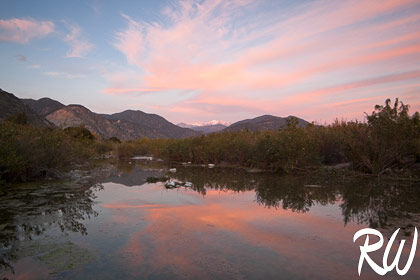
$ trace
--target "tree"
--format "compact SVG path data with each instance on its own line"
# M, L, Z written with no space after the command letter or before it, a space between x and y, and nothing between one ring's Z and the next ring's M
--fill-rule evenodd
M366 144L370 143L370 153L369 158L371 166L371 171L375 173L380 173L389 168L400 166L410 160L409 159L416 156L416 149L418 149L418 141L420 136L419 115L417 112L410 118L409 111L409 105L406 105L397 98L391 107L391 100L387 99L384 105L376 105L374 110L371 115L367 115L369 134Z

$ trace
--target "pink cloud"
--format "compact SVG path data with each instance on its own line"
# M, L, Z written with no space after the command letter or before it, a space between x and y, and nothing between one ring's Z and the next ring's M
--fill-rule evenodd
M23 44L27 43L31 40L37 38L41 38L46 36L54 31L55 26L52 21L40 21L33 19L29 18L25 19L14 18L12 19L4 20L0 20L0 41L6 41Z
M74 24L66 23L67 28L69 29L69 33L64 37L64 41L68 44L69 44L70 48L66 53L66 57L70 58L75 57L83 57L85 56L93 49L94 45L87 40L83 35L82 29L76 24Z
M105 93L116 94L128 94L126 93L137 94L145 93L158 92L162 90L163 89L156 89L138 88L108 88L102 91Z
M120 51L125 54L129 63L134 64L137 62L143 49L143 39L142 28L141 24L136 22L126 15L122 14L123 17L127 20L128 24L128 29L120 32L116 32L116 36L117 42L113 45Z
M242 112L263 112L277 114L279 103L296 104L302 101L311 101L316 94L322 96L351 89L361 89L385 83L403 81L403 75L393 81L390 73L413 71L420 62L420 38L417 26L420 19L418 1L355 1L313 2L295 7L268 11L261 8L260 3L252 2L205 1L200 3L185 1L164 9L162 14L163 22L148 23L139 21L123 14L128 27L116 33L114 46L126 56L128 63L138 67L137 82L128 85L109 80L109 87L102 92L124 94L152 94L157 91L178 90L194 91L198 94L186 100L174 100L173 106L163 107L174 112L192 114L218 115L221 111ZM353 71L365 76L365 83L355 83L356 78L347 75ZM342 102L353 99L344 95ZM388 77L384 81L374 77ZM332 87L333 83L341 86Z
M334 96L350 96L344 101L332 103L338 107L343 105L362 101L377 100L378 96L353 99L352 95L348 95L348 91L360 89L369 88L376 86L404 81L413 80L420 78L420 70L383 76L341 84L333 86L305 92L299 92L288 96L284 98L274 99L265 99L261 98L257 100L249 99L242 99L231 97L218 98L209 96L201 97L178 104L176 107L181 112L183 107L185 111L190 110L192 106L197 109L196 113L203 113L203 108L203 104L209 105L205 108L213 108L212 111L220 113L230 106L234 106L243 112L264 113L269 113L285 107L294 108L295 112L291 111L284 111L283 115L293 114L298 112L302 114L315 116L317 112L323 112L327 107L316 105L325 102L328 104L328 98ZM407 84L397 87L399 93L402 89L418 87L418 84ZM359 111L359 117L363 117L363 111ZM305 104L310 108L301 107L300 104ZM370 103L369 108L372 108L374 104ZM384 100L388 97L383 95ZM376 91L381 92L383 89ZM417 109L413 106L413 110ZM331 108L331 105L326 106ZM197 110L201 108L201 111Z
M371 101L374 100L379 100L382 102L384 99L385 101L386 96L375 96L373 97L361 98L357 99L347 100L342 102L338 102L334 103L326 104L326 108L330 107L334 108L336 107L340 107L344 106L353 105L357 103L366 103L368 102L371 107Z
M26 62L27 60L26 56L25 56L21 54L17 54L16 56L15 54L15 58L19 61Z
M372 86L376 85L396 82L413 79L420 78L420 70L415 70L417 71L413 71L402 73L389 75L348 83L325 88L317 90L299 93L282 100L282 102L290 102L294 103L307 102L334 94L341 92L344 92L348 90Z

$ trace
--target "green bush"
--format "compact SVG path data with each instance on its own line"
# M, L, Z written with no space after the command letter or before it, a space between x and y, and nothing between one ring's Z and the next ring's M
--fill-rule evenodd
M417 111L411 118L409 114L409 106L404 104L396 99L392 107L390 99L385 100L385 106L381 105L376 105L374 110L371 115L367 115L367 124L357 124L353 126L348 137L350 145L351 157L352 161L361 169L370 173L378 174L390 168L399 167L410 161L410 158L418 158L419 150L420 128L420 119Z
M223 132L182 139L153 139L143 138L131 141L121 141L114 137L104 141L98 139L84 127L72 127L64 129L39 128L26 125L23 116L18 116L0 123L0 179L8 181L23 181L38 177L50 169L67 169L75 163L82 163L92 158L114 150L118 160L138 155L152 155L170 162L191 162L199 164L211 163L236 165L287 173L303 169L348 162L357 170L368 173L379 174L394 168L404 168L420 160L420 116L418 112L411 116L409 114L409 106L396 100L392 107L389 98L383 106L377 105L371 115L367 115L367 122L336 122L327 126L308 125L305 129L297 127L295 120L291 119L285 128L277 131L260 131L252 132L248 130Z
M150 140L146 138L142 138L142 139L134 141L126 141L121 143L116 146L116 154L118 159L124 159L139 155L143 155L150 154L149 141Z
M9 122L11 122L17 124L26 125L28 121L27 118L26 114L23 112L7 116L5 120Z
M110 137L107 141L114 143L121 143L121 140L119 138L115 137Z
M304 128L297 127L296 120L290 119L286 127L278 131L260 131L252 132L248 130L216 133L183 139L144 139L121 143L117 149L118 158L124 158L136 155L153 155L171 162L191 162L199 164L212 163L224 163L249 167L255 167L278 172L286 172L325 165L331 165L350 162L355 169L363 172L378 174L383 172L389 168L401 167L420 158L420 118L417 112L411 117L408 112L409 107L396 100L392 108L388 99L384 106L375 105L375 110L371 115L367 115L367 122L359 122L355 121L345 122L336 121L332 124L327 126L316 126L311 124Z
M7 181L25 181L44 176L49 171L55 169L64 170L70 167L75 163L83 163L96 154L94 142L88 137L75 137L67 130L44 128L18 124L13 122L5 121L0 124L0 179Z
M82 125L81 126L75 127L68 127L63 130L65 133L72 137L80 139L93 140L95 139L94 135L86 128Z

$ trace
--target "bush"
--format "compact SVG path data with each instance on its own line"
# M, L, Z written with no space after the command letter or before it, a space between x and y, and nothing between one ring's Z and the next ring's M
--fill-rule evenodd
M149 141L150 140L146 138L142 138L142 139L134 141L126 141L121 143L116 146L116 154L118 159L125 159L133 157L133 156L144 155L150 154Z
M76 163L83 163L96 154L94 143L89 137L76 137L67 131L56 129L44 128L28 126L6 121L0 124L0 179L8 181L26 181L44 176L47 171L54 169L64 170Z
M119 160L138 155L152 155L170 162L191 162L199 164L214 163L218 164L223 163L287 173L302 169L348 162L357 170L368 173L380 174L387 170L406 166L420 160L420 116L417 111L413 116L409 116L409 107L396 99L392 107L388 98L383 106L377 105L371 115L367 115L367 122L336 122L327 126L308 125L305 129L297 127L295 120L291 119L285 128L277 131L260 131L252 132L248 130L216 133L183 139L153 139L143 138L139 140L121 142L116 136L104 141L99 140L83 126L66 128L65 130L34 127L26 125L23 116L16 116L8 121L0 123L0 178L9 181L22 181L42 175L48 169L65 169L75 163L81 163L97 155L106 153L114 149Z
M26 125L28 122L26 114L23 112L12 115L8 115L10 116L6 117L5 121L10 122L17 124Z
M413 163L419 152L420 127L419 114L415 113L411 118L409 115L409 106L404 104L396 99L393 106L390 105L390 99L386 99L385 106L377 105L371 115L367 115L367 123L350 123L346 124L346 133L345 142L347 145L347 155L357 169L369 173L379 174L390 169L403 167L408 163Z
M298 128L294 119L289 120L287 127L278 131L260 131L252 132L248 130L216 133L197 137L182 139L147 139L125 142L118 146L118 157L123 158L135 155L153 155L171 162L216 163L225 163L249 167L255 167L280 172L289 172L299 169L350 162L354 168L362 172L378 174L383 172L389 168L402 167L408 162L420 159L420 120L419 112L410 117L408 111L409 107L396 100L392 108L388 99L383 106L377 105L371 115L367 115L367 122L359 122L355 121L345 122L335 121L332 125L322 126L309 125L304 128Z
M95 139L94 135L86 128L82 125L81 126L75 127L68 127L64 129L64 132L70 136L80 139L93 140Z
M121 143L121 140L119 138L115 137L110 137L107 141L114 143Z

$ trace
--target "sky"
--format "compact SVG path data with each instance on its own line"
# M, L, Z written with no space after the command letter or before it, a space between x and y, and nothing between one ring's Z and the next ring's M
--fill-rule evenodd
M420 111L420 0L320 1L251 1L245 0L163 1L102 1L96 0L74 1L32 1L0 0L0 88L23 98L51 97L65 104L81 104L97 113L112 113L130 109L159 114L173 122L195 123L216 120L232 122L265 114L284 116L293 115L318 123L329 123L336 119L363 120L364 112L371 113L375 104L383 104L386 98L398 98L411 106L411 112Z

